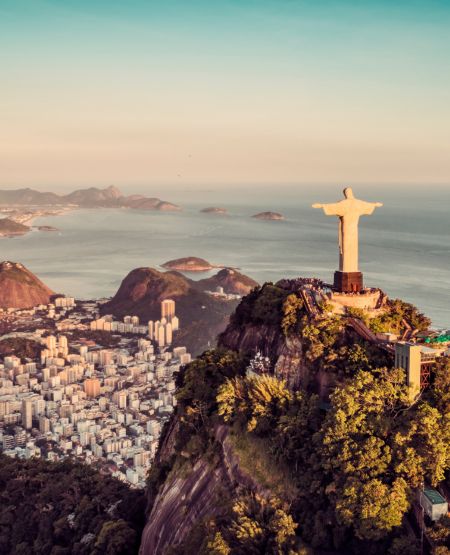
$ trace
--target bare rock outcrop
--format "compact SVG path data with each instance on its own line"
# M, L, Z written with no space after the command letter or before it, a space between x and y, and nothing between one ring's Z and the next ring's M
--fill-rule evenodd
M227 425L218 425L215 431L215 438L222 450L219 464L213 466L202 456L188 472L181 471L170 473L155 499L142 535L140 555L163 555L169 545L173 548L187 538L193 528L199 521L216 516L221 510L220 499L224 494L244 488L249 489L264 496L270 493L263 488L247 473L241 468L238 457L235 453L230 440ZM173 437L176 433L176 424L173 424L161 450L161 458L169 455L173 448Z

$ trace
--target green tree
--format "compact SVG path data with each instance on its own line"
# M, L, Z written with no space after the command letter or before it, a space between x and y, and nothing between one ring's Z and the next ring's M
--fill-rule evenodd
M376 540L382 539L388 531L401 525L403 517L409 506L408 496L409 492L406 482L401 478L396 479L392 484L388 484L376 478L365 481L352 477L347 479L336 502L336 509L339 521L344 525L353 526L356 536L361 539Z
M422 551L420 547L420 542L414 537L408 534L405 534L394 539L388 551L388 555L421 555Z
M108 521L103 524L97 539L95 543L94 554L117 555L125 555L129 553L130 547L134 545L136 541L136 534L134 530L128 526L126 522L122 520L116 521Z
M286 336L294 332L297 324L298 317L298 313L303 306L303 301L294 293L287 296L283 304L283 316L281 326L283 333Z
M353 528L357 537L363 539L379 539L392 529L400 526L402 518L408 507L412 487L416 487L425 479L435 483L442 479L450 464L448 448L449 432L447 417L426 403L421 403L416 406L410 406L403 370L381 370L376 373L360 372L342 387L337 388L331 397L332 407L315 439L320 450L323 469L330 475L327 495L335 510L338 521Z
M216 398L218 388L227 380L243 373L245 366L244 360L238 355L230 351L217 349L208 351L189 364L181 378L182 382L179 386L176 396L179 404L178 415L186 436L191 433L204 433L208 419L217 409ZM189 437L185 437L185 442L189 441Z
M257 494L249 494L238 499L232 507L232 521L225 534L229 539L229 543L232 547L232 553L241 554L258 554L263 553L272 554L289 554L296 545L296 530L297 526L284 504L277 498L266 499Z
M437 361L434 371L435 375L433 384L431 390L433 394L433 399L435 404L442 414L450 413L450 357L440 357Z
M207 543L208 554L212 555L228 555L231 553L231 549L222 536L221 532L216 532L213 539Z
M263 434L276 425L277 419L284 411L292 396L285 383L270 375L263 375L241 378L228 379L219 389L217 396L218 414L224 417L225 422L237 419L242 423L246 423L247 431L257 431Z

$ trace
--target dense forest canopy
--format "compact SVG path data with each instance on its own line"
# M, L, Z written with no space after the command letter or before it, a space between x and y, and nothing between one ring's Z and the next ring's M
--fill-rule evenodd
M125 555L137 553L145 517L145 494L140 490L133 490L118 480L102 474L94 467L67 460L63 462L53 463L37 459L19 460L0 455L0 554L27 555L33 554L46 555Z

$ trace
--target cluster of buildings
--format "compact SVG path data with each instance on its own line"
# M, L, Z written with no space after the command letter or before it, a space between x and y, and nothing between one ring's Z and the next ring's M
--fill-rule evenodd
M150 339L155 341L161 349L162 348L171 345L173 340L173 333L179 329L179 320L175 313L175 301L170 299L162 300L161 307L161 319L156 321L151 320L145 325L141 325L139 317L135 315L131 316L125 316L123 322L115 321L112 315L107 315L93 320L90 324L91 331L100 331L115 332L121 334L125 334L129 333L134 334L147 335Z
M239 300L243 297L242 296L238 294L228 293L225 292L223 287L219 286L213 291L207 290L205 290L205 293L215 298L216 298L227 301Z
M55 308L74 308L76 303L75 304L75 299L72 297L66 297L60 296L62 297L55 297L54 302Z
M8 455L22 458L41 457L52 461L71 456L87 463L98 462L111 474L137 487L142 487L156 451L162 427L173 411L176 404L175 391L175 376L182 366L190 361L190 356L185 347L174 347L158 341L163 332L166 340L168 325L173 323L175 318L175 302L162 301L161 320L153 323L151 334L149 325L145 326L146 337L139 331L127 331L127 337L119 336L115 347L100 345L88 337L93 322L75 329L84 333L60 333L56 327L30 330L16 336L40 342L40 349L35 359L22 359L16 356L5 356L0 364L0 450ZM49 310L66 311L72 307L79 318L87 316L79 306L55 305ZM128 317L123 324L137 328L141 327L135 317ZM89 313L95 317L99 314L89 305ZM64 313L64 318L69 318L70 314Z

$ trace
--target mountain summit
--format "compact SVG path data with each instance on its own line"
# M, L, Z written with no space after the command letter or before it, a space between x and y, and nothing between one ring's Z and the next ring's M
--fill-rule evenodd
M63 195L59 195L55 193L37 191L29 188L12 190L4 190L0 191L0 204L6 205L35 206L51 206L69 204L76 205L87 208L104 207L123 207L144 210L167 211L172 211L181 210L178 206L169 202L156 198L152 198L139 195L126 196L116 187L112 185L103 189L95 187L76 190L69 194Z
M156 320L160 318L160 304L162 300L170 298L176 301L176 312L180 319L180 331L175 335L176 342L186 346L194 354L198 354L210 345L215 343L217 334L224 330L228 322L229 316L237 306L237 300L228 301L219 299L205 293L206 285L212 286L209 280L204 284L192 280L175 271L161 272L155 269L147 267L141 267L133 270L125 277L113 298L101 308L104 314L111 313L118 317L122 317L126 315L138 315L142 321ZM250 278L237 274L240 279L247 279L254 283ZM222 279L218 278L217 284L222 283Z
M5 308L31 308L40 304L49 304L50 298L54 293L30 271L21 264L8 261L0 262L0 307Z

